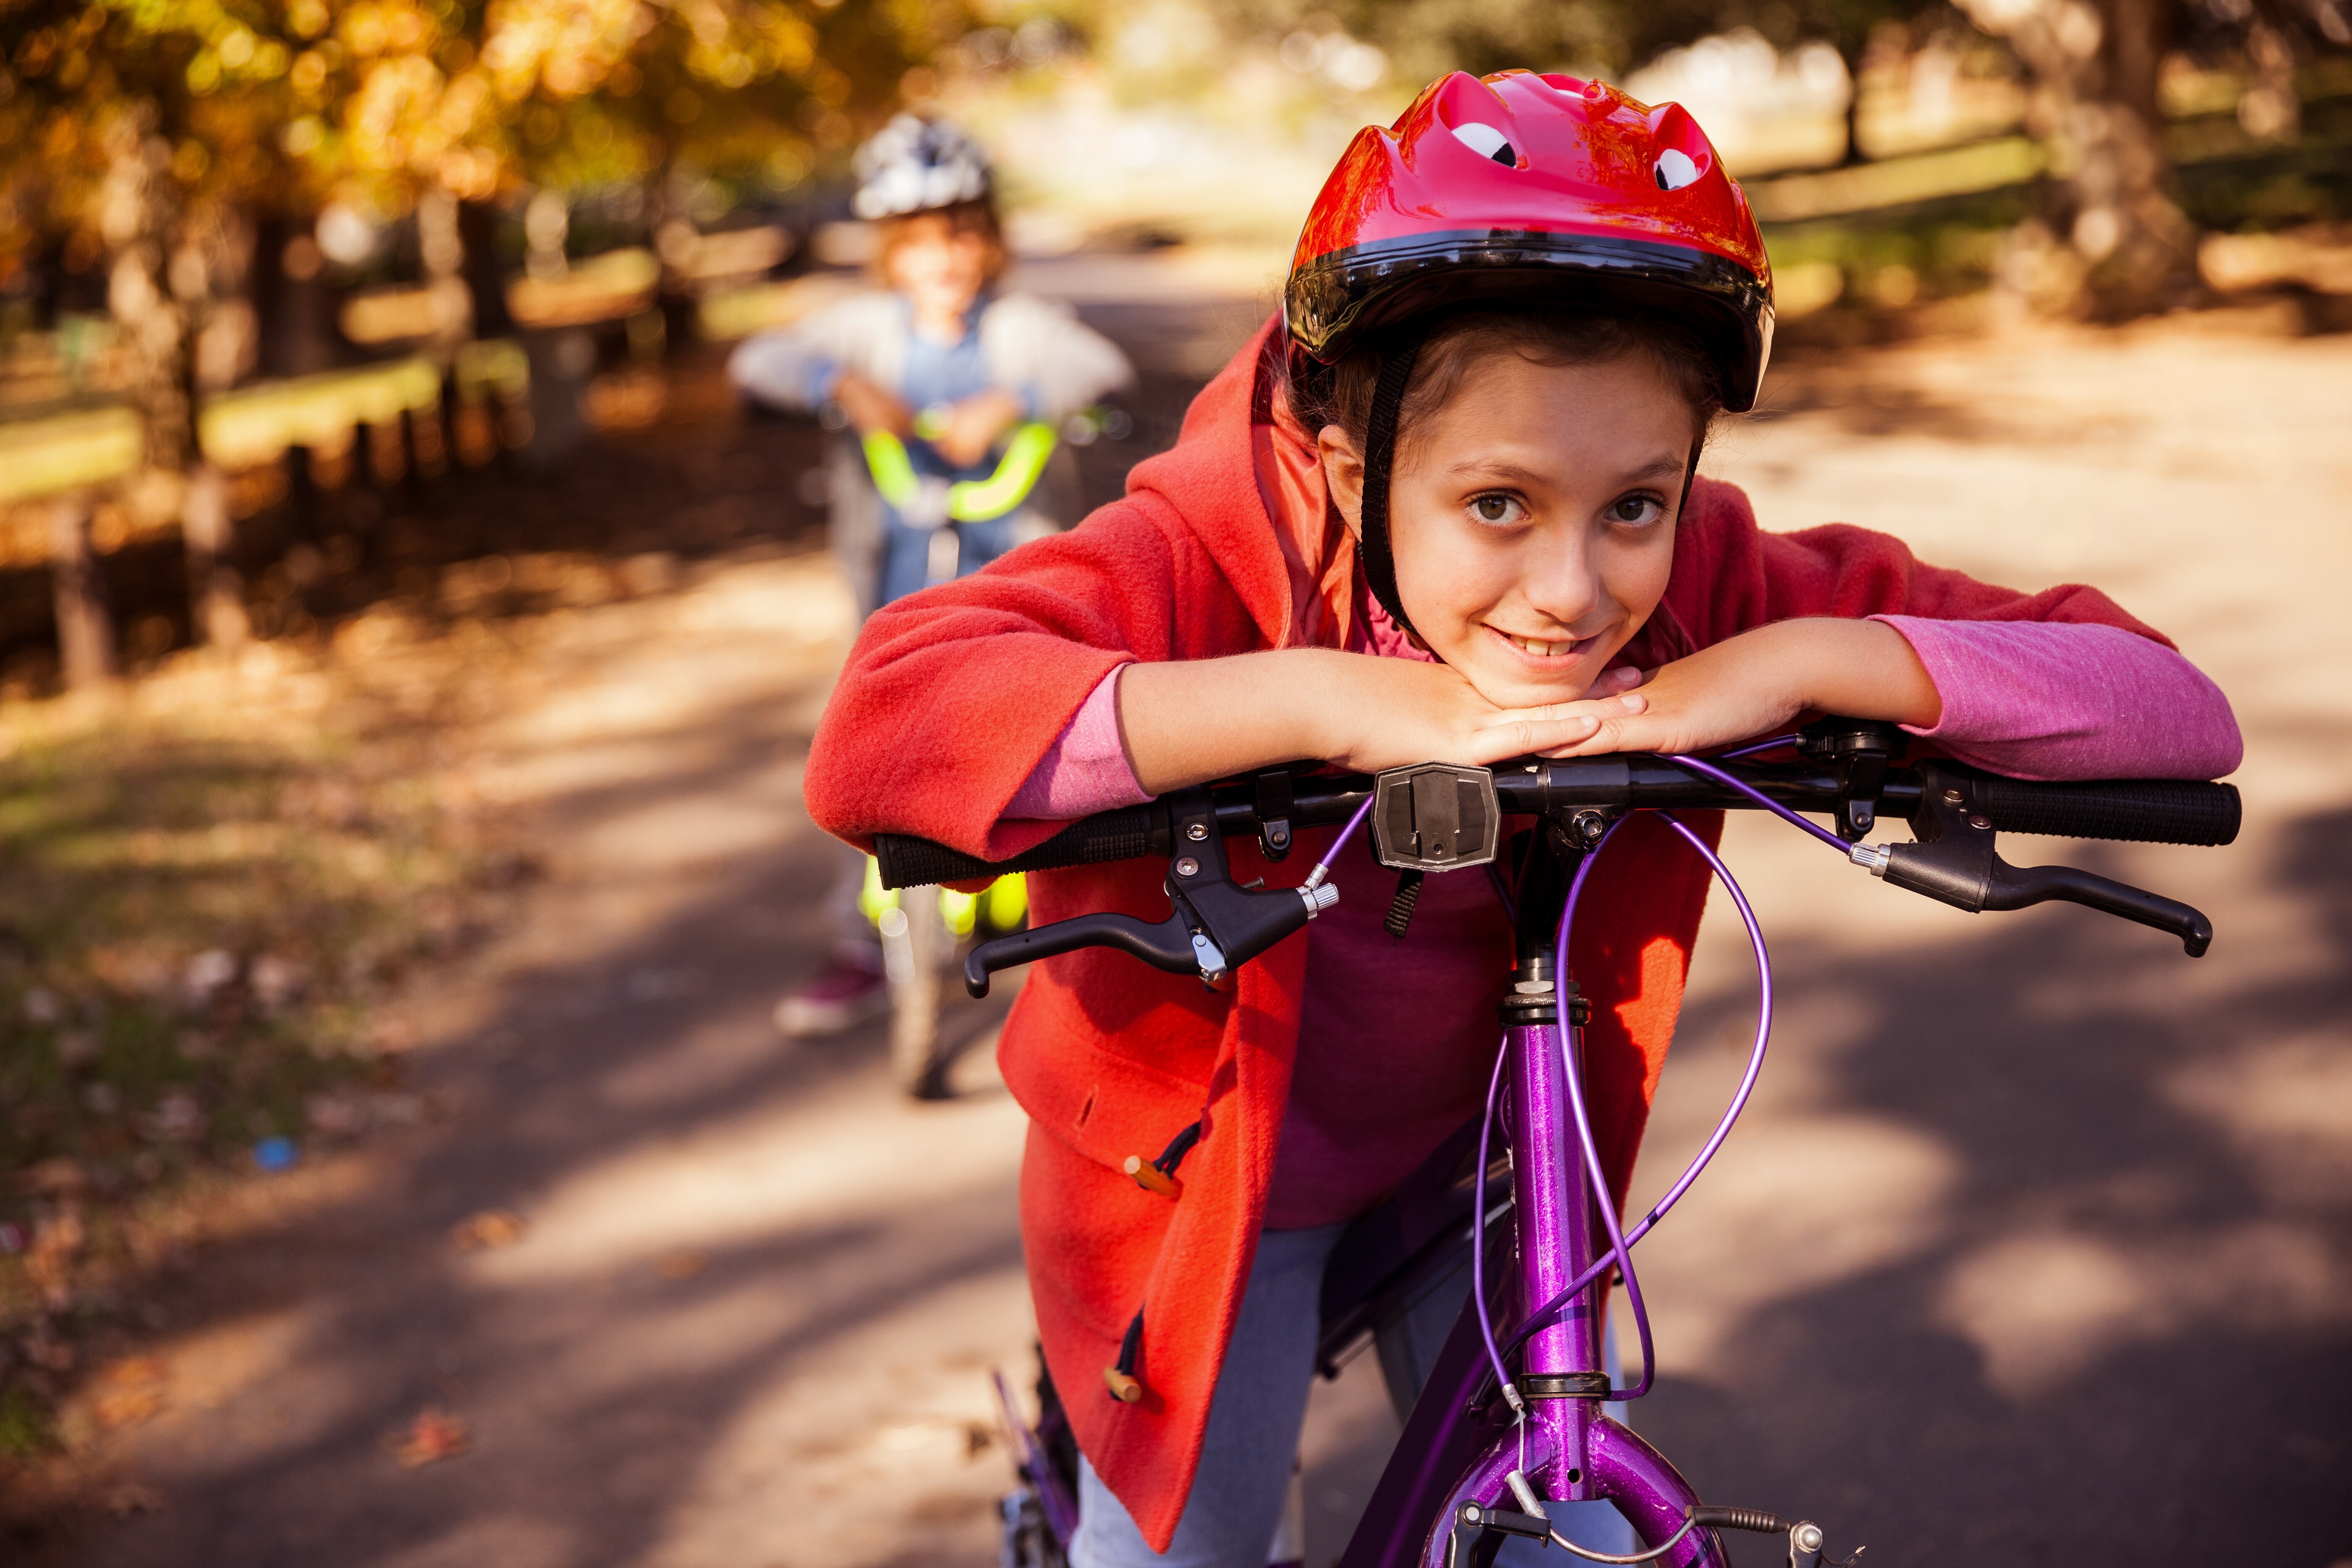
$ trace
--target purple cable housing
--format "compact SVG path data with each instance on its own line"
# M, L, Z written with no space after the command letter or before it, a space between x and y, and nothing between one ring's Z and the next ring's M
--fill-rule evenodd
M1650 1328L1629 1254L1690 1188L1728 1136L1758 1082L1769 1043L1773 1008L1773 991L1768 948L1750 904L1721 858L1672 812L1657 813L1702 856L1730 895L1748 931L1758 965L1760 1008L1756 1037L1738 1088L1704 1146L1658 1203L1636 1224L1622 1232L1599 1161L1577 1069L1581 1037L1567 1042L1569 1093L1580 1145L1612 1241L1610 1251L1589 1266L1572 1283L1526 1317L1507 1344L1498 1347L1481 1298L1478 1321L1498 1379L1507 1382L1503 1358L1550 1321L1555 1314L1615 1265L1623 1274L1643 1345L1643 1374L1633 1392L1614 1391L1614 1397L1632 1399L1646 1394L1652 1383ZM1849 847L1843 840L1704 760L1685 754L1669 759L1731 787L1844 855ZM1555 947L1555 974L1568 975L1568 948L1575 912L1593 864L1624 818L1618 819L1586 856L1570 884ZM1724 756L1727 760L1795 743L1799 737L1787 735L1751 744ZM1481 1134L1482 1162L1502 1066L1499 1054Z
M1633 1388L1611 1390L1611 1397L1631 1401L1647 1394L1654 1382L1654 1345L1631 1250L1689 1190L1727 1138L1759 1081L1769 1038L1774 1002L1769 952L1759 922L1740 886L1716 851L1674 813L1662 810L1657 814L1704 858L1728 892L1747 929L1759 970L1759 1005L1756 1037L1739 1086L1702 1148L1658 1203L1632 1228L1622 1226L1600 1157L1580 1082L1581 1031L1563 1021L1534 1032L1553 1040L1562 1054L1565 1086L1579 1153L1609 1241L1608 1249L1566 1287L1523 1320L1507 1348L1496 1342L1485 1288L1484 1215L1473 1214L1472 1300L1486 1357L1515 1412L1525 1412L1504 1357L1547 1326L1555 1315L1615 1265L1622 1275L1635 1321L1643 1366L1641 1379ZM1668 759L1740 793L1844 855L1845 842L1705 760L1685 754ZM1554 969L1563 997L1573 920L1593 865L1625 817L1611 825L1582 859L1571 881L1555 939ZM1512 1037L1507 1033L1496 1055L1480 1126L1477 1171L1484 1173L1490 1159L1492 1125ZM1306 879L1311 889L1327 879L1332 864L1370 813L1374 799L1365 799ZM1723 754L1729 760L1796 743L1799 737L1785 734ZM1507 910L1513 905L1507 887L1489 865L1490 879Z

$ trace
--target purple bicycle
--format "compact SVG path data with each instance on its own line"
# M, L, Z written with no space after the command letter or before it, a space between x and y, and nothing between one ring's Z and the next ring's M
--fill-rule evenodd
M1974 912L2068 900L2172 932L2195 957L2210 944L2210 923L2191 907L2069 867L2012 867L1995 852L1999 830L2171 844L2227 845L2241 821L2237 790L2227 784L2167 781L2042 784L2011 780L1940 760L1900 767L1906 738L1895 725L1832 718L1723 756L1525 759L1489 769L1429 763L1365 777L1289 768L1081 821L1015 860L992 867L922 840L885 837L877 848L887 882L905 886L1157 855L1169 858L1170 917L1156 924L1117 913L1090 914L982 943L967 957L967 987L982 995L993 971L1085 946L1108 946L1212 984L1301 927L1338 897L1325 878L1341 846L1369 819L1379 862L1401 872L1389 929L1402 935L1424 875L1483 868L1511 916L1517 952L1486 1109L1381 1207L1353 1224L1325 1270L1319 1356L1325 1372L1466 1262L1472 1288L1339 1568L1485 1568L1514 1536L1598 1563L1726 1566L1722 1529L1785 1535L1790 1568L1843 1568L1814 1522L1706 1503L1665 1458L1602 1408L1650 1390L1652 1336L1632 1249L1687 1192L1730 1131L1757 1082L1771 1032L1773 980L1763 934L1737 881L1677 811L1759 808L1777 814L1882 880ZM1719 879L1744 922L1759 969L1760 1012L1745 1074L1710 1137L1659 1203L1632 1225L1622 1224L1603 1177L1579 1070L1587 1004L1566 969L1570 935L1588 874L1630 813L1657 811ZM1057 1568L1076 1521L1074 1449L1047 1384L1034 1429L1005 1398L1024 1487L1005 1502L1006 1568ZM1229 874L1223 838L1250 833L1278 860L1299 828L1339 824L1345 827L1300 889L1240 888ZM1610 1502L1643 1543L1638 1552L1601 1552L1562 1533L1549 1504ZM1640 1378L1614 1387L1603 1358L1602 1291L1621 1284L1642 1353ZM1913 842L1866 846L1877 816L1906 817Z

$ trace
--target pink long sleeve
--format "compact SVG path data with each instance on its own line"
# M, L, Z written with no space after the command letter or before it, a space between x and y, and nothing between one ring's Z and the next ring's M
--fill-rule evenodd
M1937 725L1911 732L1938 742L1957 759L2011 776L2032 779L2168 778L2211 779L2231 773L2242 760L2242 745L2230 706L2218 687L2179 653L2120 628L2089 624L1935 620L1902 616L1878 616L1909 642L1943 699Z
M1071 820L1102 811L1142 803L1151 798L1141 787L1125 753L1118 725L1116 691L1123 663L1102 678L1007 805L1005 818L1054 821Z

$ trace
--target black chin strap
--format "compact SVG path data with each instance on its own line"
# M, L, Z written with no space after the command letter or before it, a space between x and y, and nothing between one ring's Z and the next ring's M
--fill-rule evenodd
M1698 465L1703 453L1706 437L1703 432L1694 443L1686 467L1685 485L1677 502L1675 520L1677 526L1687 510L1697 474Z
M1375 597L1391 619L1409 635L1420 640L1403 609L1399 594L1389 525L1391 479L1401 404L1417 357L1421 341L1416 337L1399 344L1384 362L1378 379L1368 422L1358 553L1363 574Z

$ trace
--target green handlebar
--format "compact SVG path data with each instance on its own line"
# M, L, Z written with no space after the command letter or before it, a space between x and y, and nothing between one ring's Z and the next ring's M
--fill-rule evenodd
M1034 489L1056 445L1057 436L1052 426L1032 421L1018 426L995 470L987 479L955 482L947 488L947 521L981 522L1000 518L1021 505ZM903 511L916 501L922 487L901 440L892 432L878 430L864 436L862 446L868 470L882 499Z

